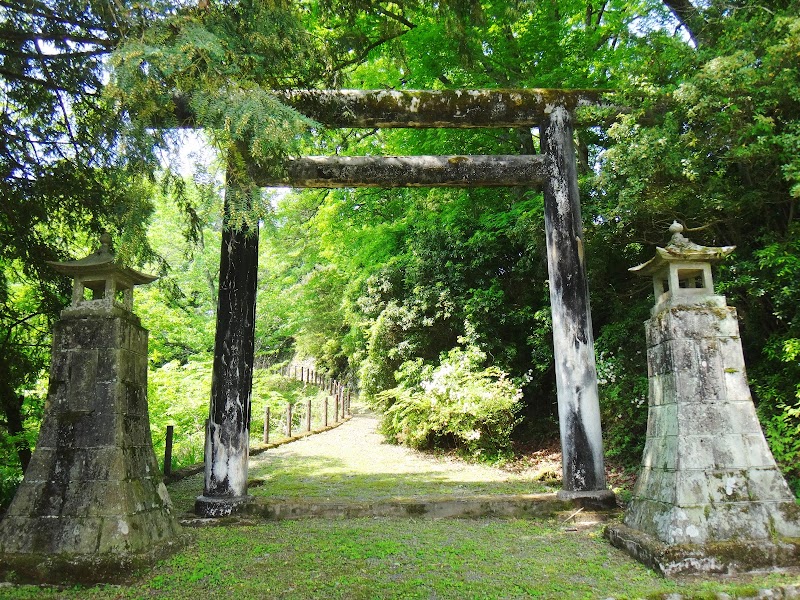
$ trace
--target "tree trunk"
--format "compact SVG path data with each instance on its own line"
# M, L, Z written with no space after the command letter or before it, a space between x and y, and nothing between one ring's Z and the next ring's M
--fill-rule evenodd
M9 436L20 436L24 431L23 424L24 420L22 412L23 401L23 397L18 395L3 382L0 385L0 406L6 418L7 428ZM15 444L15 449L23 471L26 471L31 458L31 449L24 437L19 437Z

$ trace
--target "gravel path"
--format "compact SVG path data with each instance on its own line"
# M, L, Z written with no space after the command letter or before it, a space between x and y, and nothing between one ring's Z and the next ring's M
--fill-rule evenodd
M465 496L484 494L528 494L553 490L534 479L534 471L512 472L482 464L469 463L454 456L436 456L386 442L383 436L377 432L378 418L370 412L355 406L353 418L334 429L306 437L265 451L250 458L248 494L279 500L316 499L334 501L370 501L394 498ZM168 489L178 512L192 512L195 498L203 491L203 473L198 473L169 485Z
M250 466L251 494L283 498L313 498L370 500L379 498L441 495L456 496L480 493L529 493L547 490L541 483L534 481L531 473L513 473L485 465L468 463L455 457L426 455L403 446L390 444L377 432L378 418L367 412L359 412L349 421L330 431L308 437L270 450L251 458Z

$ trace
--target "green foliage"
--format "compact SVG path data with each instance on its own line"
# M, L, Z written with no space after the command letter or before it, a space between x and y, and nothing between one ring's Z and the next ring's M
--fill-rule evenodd
M213 356L209 353L204 355L196 355L184 364L172 361L150 371L148 382L148 396L151 431L154 448L159 461L163 460L167 425L174 425L174 435L172 465L173 469L202 462L205 442L205 422L208 416ZM299 381L286 378L266 369L256 369L253 376L252 401L251 444L260 444L263 438L265 408L269 405L272 440L284 437L287 404L293 404L293 431L298 432L304 425L306 402L312 400L312 418L314 428L322 422L321 412L326 393L314 386L306 385Z
M636 360L626 339L642 340L636 350L644 348L640 322L647 317L639 300L649 295L647 282L626 281L613 274L620 264L631 266L651 257L654 244L664 245L668 225L675 217L690 228L689 237L702 244L738 246L734 256L718 270L717 287L739 311L742 339L751 387L770 446L793 486L797 489L797 449L791 436L796 427L797 361L786 351L798 335L796 314L796 259L797 253L796 202L798 95L800 81L794 64L798 47L796 1L769 12L750 4L736 15L725 13L721 3L711 2L688 24L699 40L696 50L661 32L652 32L636 42L628 76L619 80L622 102L640 109L619 119L597 141L600 147L597 175L588 177L581 190L594 215L587 231L587 262L592 272L594 313L601 362L615 361L616 383L601 387L608 450L631 462L642 439L642 415L631 411L627 403L642 397L644 368L641 360ZM626 432L622 422L630 425L631 433Z
M211 370L212 356L208 355L200 360L194 360L182 365L175 361L167 363L149 373L148 384L148 397L151 431L155 451L159 461L163 459L167 425L174 425L173 460L173 467L177 468L202 461L205 436L205 422L208 417L209 396L211 385Z
M154 123L170 127L186 119L206 131L212 144L226 156L228 185L234 182L240 194L228 193L228 223L230 227L256 226L270 209L253 181L251 166L255 165L275 176L281 175L279 159L296 152L302 136L315 123L279 102L270 90L291 87L307 87L319 78L325 67L323 52L302 22L302 14L293 3L247 1L208 4L207 10L188 8L172 11L153 21L140 35L125 38L112 55L113 80L106 90L109 97L122 108L130 121L131 136L150 139L152 144L161 144L162 133L152 130Z
M182 364L197 356L203 357L213 351L221 224L219 190L214 186L185 182L182 197L185 206L179 208L176 196L164 189L153 192L154 214L148 232L148 242L160 258L160 264L147 266L161 276L155 283L136 289L135 311L149 331L149 359L152 366L157 367L175 360ZM192 213L191 221L187 223L186 212ZM182 228L184 235L176 235Z
M613 457L631 470L639 466L644 447L648 417L648 386L644 344L630 344L627 338L631 325L627 321L606 326L596 342L598 381L605 448L607 456ZM635 323L641 328L641 320Z
M422 88L495 87L611 87L622 114L609 113L607 126L577 130L585 235L608 452L633 465L644 439L644 343L640 328L650 304L648 286L632 279L624 269L648 258L674 218L682 220L697 243L738 245L736 253L716 279L742 318L742 337L754 396L773 450L788 476L797 482L797 342L797 203L800 196L800 78L796 66L800 43L797 0L769 6L711 0L689 11L648 0L614 0L599 7L571 0L557 3L468 1L379 5L367 1L213 2L208 10L193 6L126 5L113 19L107 9L46 0L42 14L12 3L2 17L24 34L1 41L4 74L3 207L0 216L0 338L7 361L0 376L4 407L31 387L48 361L48 327L67 297L66 282L48 273L45 261L84 253L102 226L118 233L120 255L133 264L148 261L165 277L136 299L151 333L153 368L173 365L164 378L178 380L207 359L212 345L217 242L222 223L209 190L199 196L173 178L171 196L152 186L153 149L167 137L151 125L175 125L188 109L228 162L228 226L260 224L262 236L257 343L260 365L276 364L297 353L342 378L358 374L365 397L376 398L385 390L412 390L413 369L434 368L472 327L473 342L493 367L524 383L524 414L529 423L550 422L554 393L541 195L533 190L349 190L297 192L280 197L259 192L247 165L270 171L280 158L297 153L377 154L536 153L536 129L321 132L295 111L282 105L269 90L293 87ZM161 194L190 216L189 245L172 243L176 211L168 215ZM48 39L62 53L43 69L38 40ZM101 57L119 42L105 96ZM159 215L148 239L143 233L154 200ZM81 14L77 22L57 18L59 14Z
M45 393L35 387L45 375L50 356L50 333L54 319L69 300L69 282L50 268L46 262L81 258L97 248L97 236L104 228L112 233L117 257L123 264L134 265L158 261L146 243L145 226L151 212L150 177L156 161L150 145L142 145L139 138L125 139L126 122L119 110L102 96L107 74L106 57L124 35L133 34L169 7L161 2L80 3L69 0L46 0L33 3L11 1L4 4L0 16L0 121L4 133L0 142L0 195L3 199L0 211L0 355L0 464L4 464L1 486L5 493L20 476L20 457L34 445Z
M455 348L442 355L438 366L426 365L419 359L403 363L397 376L400 385L377 394L376 399L384 408L385 413L381 425L381 431L391 439L418 448L445 446L458 448L471 456L492 460L507 454L510 450L512 430L518 421L516 414L520 407L521 391L504 373L495 367L481 367L487 356L472 344L464 348Z
M365 400L370 401L383 390L394 387L396 381L395 372L409 356L408 330L415 315L405 307L401 307L391 300L375 320L371 328L366 359L361 365L359 379L362 393Z

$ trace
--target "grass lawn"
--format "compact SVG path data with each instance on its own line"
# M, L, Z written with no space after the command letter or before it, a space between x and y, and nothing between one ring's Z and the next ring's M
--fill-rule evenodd
M0 587L0 598L129 599L163 598L196 600L265 598L308 599L374 599L415 598L427 599L520 598L660 598L676 593L695 598L715 598L717 591L740 597L753 596L758 589L800 584L800 575L778 574L737 582L728 580L677 582L663 579L603 540L602 525L568 527L557 520L431 519L362 518L343 520L312 519L186 529L188 542L182 550L143 574L129 586L100 586L59 590L34 586ZM511 472L443 457L432 457L385 443L374 432L374 419L364 415L326 433L270 450L250 460L250 495L299 500L375 501L387 498L422 496L531 493L550 489L534 477L532 469ZM189 512L204 486L202 473L169 485L169 492L178 513Z
M249 526L211 527L187 530L191 542L180 552L155 567L130 586L102 586L59 591L31 586L0 588L0 597L11 599L30 598L154 598L187 599L226 598L349 599L404 598L657 598L677 591L689 597L709 598L718 590L735 596L752 595L759 588L800 583L798 575L770 575L743 583L695 581L683 584L665 580L627 557L602 539L600 525L572 531L555 521L505 520L436 520L358 519L330 521L318 520L286 521Z

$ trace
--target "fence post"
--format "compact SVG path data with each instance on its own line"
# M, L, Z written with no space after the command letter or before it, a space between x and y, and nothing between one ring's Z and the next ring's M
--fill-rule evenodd
M335 396L335 407L334 418L334 422L338 422L339 420L339 397L338 392Z
M164 462L164 476L170 476L172 471L171 464L173 443L174 425L167 425L166 436Z
M270 408L268 404L265 408L264 423L263 443L268 445L269 441L269 437L270 415Z
M304 368L302 365L300 368L300 379L301 383L305 383L304 376Z
M292 404L287 402L287 436L292 438Z
M323 427L327 427L328 425L328 400L327 396L326 396L323 403L323 412L324 416L323 421Z
M312 407L311 404L311 400L309 397L306 404L306 431L311 431L312 415L311 411Z

